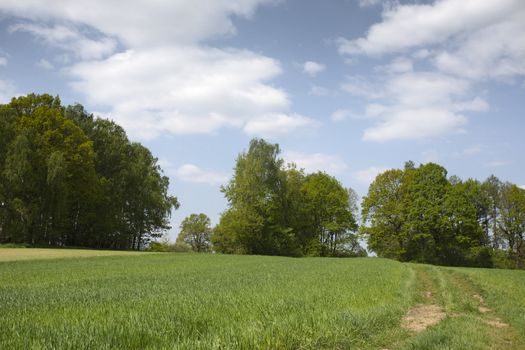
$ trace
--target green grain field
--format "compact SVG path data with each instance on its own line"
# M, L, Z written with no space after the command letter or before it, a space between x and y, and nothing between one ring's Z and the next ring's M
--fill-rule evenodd
M0 250L0 349L495 349L525 349L525 271L455 269L403 263L377 258L338 259L322 258L297 258L167 253L129 253L125 255L103 256L94 252L92 257L60 254L59 250L48 250L48 259L42 259L42 251L30 249L18 249L24 260L17 260L16 253ZM419 332L403 326L405 315L416 306L426 304L440 306L445 316L440 322ZM488 312L480 312L478 296L482 297ZM496 319L499 323L498 327L493 326Z

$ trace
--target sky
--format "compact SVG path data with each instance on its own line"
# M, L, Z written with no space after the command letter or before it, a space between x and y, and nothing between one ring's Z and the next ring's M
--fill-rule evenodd
M282 157L309 172L325 171L364 196L375 175L389 168L401 168L407 159L419 163L436 162L446 167L451 175L482 180L492 174L525 188L525 39L525 1L521 0L329 0L148 0L106 1L55 0L52 4L38 0L0 0L0 103L7 103L11 97L35 92L59 95L64 104L81 103L90 112L123 125L132 141L141 142L153 152L170 181L170 192L178 197L182 207L173 213L171 239L176 236L181 219L192 213L207 213L214 225L228 205L219 188L230 179L237 156L246 149L251 138L260 137L280 145Z

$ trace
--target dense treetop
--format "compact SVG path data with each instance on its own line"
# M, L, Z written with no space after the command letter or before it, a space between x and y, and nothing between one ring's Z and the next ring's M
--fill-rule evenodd
M397 169L388 170L376 177L362 203L362 216L363 222L360 230L368 242L368 248L374 251L380 256L392 258L403 261L415 261L435 264L484 266L525 267L525 191L514 184L502 182L493 175L483 182L471 179L464 181L455 176L448 178L446 169L439 165L431 163L421 165L417 168L409 161L403 170Z
M0 106L0 243L26 243L43 246L75 246L118 249L139 249L170 227L168 221L172 209L178 207L177 198L167 195L169 180L164 176L157 162L148 149L140 144L130 142L123 129L112 121L96 118L86 113L81 105L63 107L58 97L31 94L27 96L13 98L10 103Z

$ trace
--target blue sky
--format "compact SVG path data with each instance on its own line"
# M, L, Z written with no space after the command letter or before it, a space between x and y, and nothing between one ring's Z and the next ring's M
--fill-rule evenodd
M386 168L401 167L409 158L417 163L433 161L446 166L450 175L483 179L490 175L525 186L524 156L525 58L525 3L521 0L449 0L427 1L335 0L187 0L165 1L130 0L125 2L97 0L85 1L59 0L52 5L38 0L0 0L0 100L3 104L13 96L32 92L59 95L65 104L80 102L92 113L112 119L124 126L132 140L144 143L157 157L171 181L171 192L178 196L183 206L173 214L173 238L181 220L192 212L205 212L215 224L227 204L218 188L230 178L235 159L253 137L262 137L281 146L283 157L310 171L325 170L363 196L375 175Z

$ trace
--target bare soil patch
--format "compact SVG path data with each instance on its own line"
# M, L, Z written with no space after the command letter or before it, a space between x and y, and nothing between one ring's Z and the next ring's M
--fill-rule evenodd
M402 327L408 330L416 332L420 332L424 330L428 327L436 324L443 320L447 316L443 309L439 306L434 304L421 304L423 305L418 305L413 308L403 317L402 322Z
M498 328L504 328L509 326L508 324L504 322L500 319L496 317L496 318L484 320L485 323L493 327Z
M487 313L492 311L493 310L485 306L485 302L483 297L482 296L478 294L474 294L473 297L475 299L478 301L480 305L478 307L479 312L482 313Z

